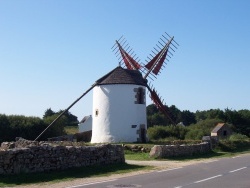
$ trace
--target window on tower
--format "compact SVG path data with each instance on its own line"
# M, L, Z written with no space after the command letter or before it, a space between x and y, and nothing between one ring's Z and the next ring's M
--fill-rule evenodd
M140 104L144 104L144 92L143 88L138 88L138 103Z
M135 104L145 104L145 89L141 87L137 88L134 89L134 91L136 92L135 99L136 97Z
M97 108L95 111L95 116L98 116L99 112L99 110Z

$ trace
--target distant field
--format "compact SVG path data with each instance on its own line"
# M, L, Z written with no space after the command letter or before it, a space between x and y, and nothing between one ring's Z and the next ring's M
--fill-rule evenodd
M68 134L73 134L78 133L78 126L66 126L64 129L67 135Z

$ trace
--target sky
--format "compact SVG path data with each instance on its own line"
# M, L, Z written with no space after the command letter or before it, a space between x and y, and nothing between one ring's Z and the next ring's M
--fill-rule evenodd
M124 36L143 64L156 45L160 37L166 32L173 37L180 45L160 75L151 83L168 106L174 105L181 110L188 110L194 112L200 110L219 109L223 110L227 108L234 110L249 109L250 99L250 1L246 0L188 0L159 0L153 1L143 0L109 0L103 1L99 0L0 0L0 114L33 116L42 117L46 109L50 108L55 111L65 109L87 90L98 79L118 66L118 60L111 48L117 39ZM80 119L92 113L92 91L72 107L69 111ZM147 96L147 105L152 104L151 100Z

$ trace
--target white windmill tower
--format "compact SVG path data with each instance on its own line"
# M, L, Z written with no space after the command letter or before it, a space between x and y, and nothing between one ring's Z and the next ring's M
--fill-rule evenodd
M145 90L146 84L140 72L136 70L123 69L123 68L119 66L98 80L97 79L96 85L93 90L93 95L92 132L92 136L91 143L116 142L146 142L146 127L147 129Z
M151 89L147 83L147 77L152 73L157 76L161 69L170 49L173 50L170 45L172 45L173 37L168 39L167 37L163 36L165 39L164 44L158 43L163 46L158 50L156 49L157 53L149 60L145 66L140 65L135 58L129 47L124 51L124 47L128 46L121 37L116 43L116 48L120 53L120 64L125 65L126 70L120 66L116 68L109 73L98 80L97 81L93 91L93 109L92 136L91 143L110 142L146 142L147 140L146 132L147 128L146 115L146 103L145 94L146 88L149 90L151 98L158 108L175 124L172 120L154 89ZM141 70L144 74L144 77L141 72ZM125 52L129 50L129 53Z
M117 52L120 52L120 66L117 67L110 72L99 79L84 93L51 123L47 128L48 128L67 111L84 96L93 89L93 100L92 123L92 134L91 143L129 142L147 142L147 137L146 133L147 129L146 106L146 96L145 98L146 88L150 93L150 97L155 104L170 120L174 124L176 124L172 120L161 100L154 89L148 85L147 78L156 78L163 66L165 59L166 61L172 54L170 50L174 51L171 46L178 48L171 43L174 42L178 45L173 39L175 37L171 37L166 33L168 37L163 35L164 39L163 38L157 47L158 49L154 48L156 52L149 59L146 65L141 65L131 50L126 43L123 38L119 39L114 46L116 46ZM45 130L34 140L37 140L46 130Z

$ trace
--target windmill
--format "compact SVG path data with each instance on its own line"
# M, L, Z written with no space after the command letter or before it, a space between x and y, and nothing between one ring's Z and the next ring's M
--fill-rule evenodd
M154 55L150 55L145 65L140 63L138 59L123 37L116 41L114 46L112 48L119 59L119 66L114 69L99 79L52 122L35 140L36 140L51 126L66 112L90 91L93 90L92 133L91 143L123 142L147 142L147 137L146 132L147 128L146 107L146 99L145 95L146 89L150 92L150 97L159 110L161 110L169 119L174 125L175 123L165 108L161 99L154 88L148 84L148 78L153 80L161 71L164 67L165 61L173 56L174 48L179 45L174 41L174 37L170 37L166 32L158 42L157 48L152 51Z
M174 37L171 37L169 34L165 33L160 40L156 46L158 48L154 48L154 51L152 51L153 55L151 54L150 53L150 57L147 57L146 64L141 65L137 59L138 59L126 41L123 37L120 38L112 48L114 48L113 52L114 51L116 50L115 54L120 53L119 59L119 63L131 70L137 70L144 74L143 79L147 82L148 77L153 80L161 71L165 66L167 61L173 56L173 52L176 52L173 48L177 49L178 44L174 39ZM156 91L153 87L148 84L146 86L150 94L150 97L156 106L170 121L174 126L176 124L163 104L163 100L159 97Z

